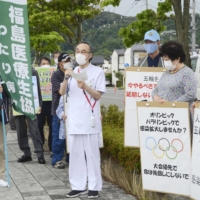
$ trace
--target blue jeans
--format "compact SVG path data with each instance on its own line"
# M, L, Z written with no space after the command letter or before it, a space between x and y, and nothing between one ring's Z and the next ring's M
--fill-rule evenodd
M57 116L53 116L52 125L52 150L53 154L52 161L52 165L53 165L57 162L62 160L64 152L66 148L66 140L60 139L59 140L59 135L60 121L58 117ZM68 156L67 157L66 162L69 159Z

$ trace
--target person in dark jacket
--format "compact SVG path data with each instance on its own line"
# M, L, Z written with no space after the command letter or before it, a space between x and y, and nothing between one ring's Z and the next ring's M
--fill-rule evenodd
M4 147L3 129L2 122L2 112L0 112L0 187L7 187L8 185L9 184L5 181L3 179L4 174L6 169L5 164ZM2 93L2 101L0 98L0 106L3 106L4 112L4 123L8 124L9 121L7 113L8 113L8 107L9 99L7 93L4 91L2 86L0 84L0 93ZM7 125L6 125L6 129L7 127Z
M38 121L36 117L34 120L32 120L28 117L23 115L18 115L20 116L16 116L16 124L18 141L19 147L22 152L23 150L24 155L20 158L19 157L18 162L22 163L23 162L32 161L31 153L28 141L27 128L26 120L27 120L29 128L29 129L33 143L35 149L35 153L37 153L38 161L39 164L45 164L46 162L44 158L43 147L43 145L40 133L38 126ZM39 104L41 108L42 106L42 98L41 94L39 78L38 73L33 67L32 69L32 76L36 76L37 82L38 94L39 100Z
M160 40L160 36L156 30L152 29L148 31L147 31L144 36L144 47L145 49L148 54L148 56L141 58L141 59L138 64L139 67L164 67L163 61L162 57L161 57L159 52Z
M49 128L49 132L48 141L49 151L52 151L52 120L51 109L52 101L43 101L42 104L42 108L40 114L37 115L38 121L38 125L40 133L42 140L44 146L45 142L44 127L47 119L47 123ZM39 59L38 66L40 67L49 66L50 68L50 64L51 60L48 57L44 56Z

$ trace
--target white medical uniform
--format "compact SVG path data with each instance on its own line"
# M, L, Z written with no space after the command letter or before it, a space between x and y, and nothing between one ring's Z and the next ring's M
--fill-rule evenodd
M69 143L70 149L69 180L73 191L74 190L86 190L87 179L88 181L88 189L95 191L102 191L102 181L100 165L99 139L100 139L99 135L102 131L101 117L100 108L100 102L101 101L97 100L92 113L91 105L93 106L96 101L85 91L89 100L92 104L90 105L86 97L83 92L83 90L79 88L75 79L72 78L68 80L69 94L68 100L69 106L67 111L67 115ZM103 93L106 91L105 82L105 76L103 70L99 67L89 64L86 68L82 69L78 67L75 68L74 73L80 73L86 71L88 79L85 83L94 89ZM91 125L91 117L95 117L95 125L93 128Z

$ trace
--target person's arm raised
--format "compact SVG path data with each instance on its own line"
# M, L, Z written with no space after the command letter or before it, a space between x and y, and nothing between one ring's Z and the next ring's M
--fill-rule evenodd
M67 86L68 80L68 79L64 78L64 79L60 87L60 90L57 92L61 95L65 95L66 93ZM71 74L72 69L67 69L65 72L65 77L68 76L69 76L70 78Z

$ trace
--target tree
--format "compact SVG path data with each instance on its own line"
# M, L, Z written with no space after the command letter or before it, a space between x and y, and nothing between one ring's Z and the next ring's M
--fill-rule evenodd
M186 54L186 59L185 63L189 66L191 66L191 64L189 52L188 38L189 24L189 16L190 18L189 12L190 4L190 0L184 0L183 2L180 0L170 0L171 3L174 9L175 15L173 18L175 22L176 27L176 31L178 42L180 42L183 46L184 50ZM179 9L182 8L183 6L183 9Z
M122 72L118 71L116 73L115 69L113 72L114 72L116 78L118 78L117 85L117 87L121 87L123 84L123 80L124 74Z
M190 0L183 0L185 1L177 0L166 0L163 2L159 2L158 5L157 12L154 12L154 11L150 9L143 11L136 16L137 20L131 23L131 24L124 28L120 29L119 34L119 35L123 37L124 44L128 47L129 47L135 43L143 40L144 33L152 28L157 30L160 33L165 30L165 28L163 24L164 21L170 18L173 18L175 22L176 31L178 43L179 41L183 46L184 50L186 54L186 59L185 63L189 66L191 66L190 60L188 40L189 18L189 10ZM119 5L120 1L121 0L104 0L101 2L101 6L106 6L110 4L114 5L115 6ZM172 11L172 7L173 8L175 15L173 15L167 16L166 14L171 11Z
M83 36L82 27L82 23L84 20L92 18L100 12L100 9L96 6L100 4L100 0L53 0L49 1L45 0L29 0L28 3L29 18L30 30L30 35L34 37L34 34L45 34L52 31L56 32L61 36L62 36L66 43L67 43L74 49L75 45L81 41Z
M112 85L112 73L109 73L105 75L106 77L106 79L108 79Z
M59 43L64 42L64 40L58 33L54 32L48 32L50 33L40 34L31 35L30 38L31 49L35 52L35 58L34 63L37 63L38 59L42 56L44 56L45 53L50 52L54 52L56 50L61 50L60 47Z

